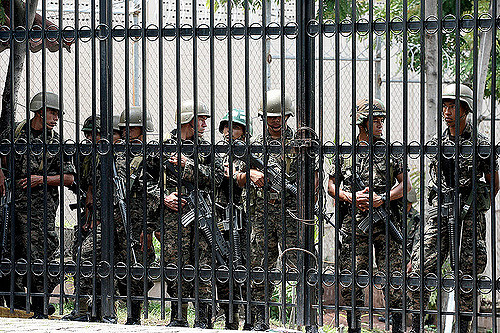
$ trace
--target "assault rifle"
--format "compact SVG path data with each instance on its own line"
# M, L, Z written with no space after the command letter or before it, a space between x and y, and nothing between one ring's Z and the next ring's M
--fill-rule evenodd
M4 257L8 231L8 227L10 220L10 206L12 198L12 195L10 187L10 180L5 178L5 194L0 199L0 206L2 217L2 233L1 238L0 259L0 263L3 261ZM0 277L5 276L0 269Z
M387 212L383 206L373 207L373 222L376 223L380 222L384 223L389 216L388 226L390 235L393 236L396 241L401 244L403 243L403 236L401 232L394 224ZM363 181L357 173L353 179L353 183L356 192L363 190L367 187L366 186ZM370 214L358 224L358 228L365 233L367 232L371 223Z
M238 266L243 265L243 257L241 247L241 241L239 232L242 230L244 221L243 211L242 207L233 204L233 217L232 221L233 233L233 238L232 236L234 246L233 253L233 262ZM230 206L228 205L224 207L216 202L216 207L224 212L224 217L220 223L219 228L225 231L229 231L231 227L230 214Z
M453 270L459 259L459 253L458 256L455 250L456 238L456 222L457 220L455 214L455 196L454 189L443 186L441 190L442 195L441 210L441 214L442 218L446 220L447 225L449 242L450 265ZM439 209L434 210L436 211L430 211L430 215L433 217L437 216ZM460 249L460 243L461 239L459 239L459 251ZM437 194L438 193L436 188L435 190Z
M115 204L118 204L119 209L125 232L127 237L131 243L131 253L134 265L137 264L136 254L134 248L135 242L129 233L127 226L127 209L125 199L126 197L125 184L122 178L118 175L115 161L113 161L113 180L115 191L115 200L116 200Z
M181 183L187 190L189 194L181 196L187 201L187 212L181 218L181 222L184 227L189 226L195 220L196 214L196 210L198 210L198 215L199 227L210 246L214 249L219 264L223 265L227 265L225 258L229 258L230 250L220 230L214 222L211 206L211 201L210 194L204 191L198 191L198 206L195 205L196 201L196 189L193 183L182 179ZM175 175L178 173L174 165L166 160L165 167Z

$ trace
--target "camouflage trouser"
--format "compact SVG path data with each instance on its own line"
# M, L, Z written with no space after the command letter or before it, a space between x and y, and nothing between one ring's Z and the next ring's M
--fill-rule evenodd
M45 262L43 254L47 254L47 263L54 259L59 243L59 239L55 229L55 214L47 209L46 216L46 224L44 224L43 215L37 216L32 213L30 234L28 231L28 223L26 211L16 210L14 222L15 227L14 252L12 258L11 245L11 235L12 231L9 225L6 242L4 258L14 263L20 260L27 260L29 246L31 263L33 264ZM47 293L51 293L55 287L59 282L59 275L53 276L53 274L44 274L39 265L36 268L31 266L31 273L25 274L19 274L16 270L12 270L15 275L15 279L14 292L25 292L25 288L29 288L31 293L43 293L46 286ZM7 275L0 279L0 291L10 291L10 275ZM15 307L23 309L26 305L26 298L22 296L15 296ZM31 285L28 287L28 275L31 279ZM46 240L44 234L46 229L47 235ZM7 305L9 304L9 300L7 300Z
M402 246L391 237L389 243L389 275L386 271L386 253L385 249L386 241L386 237L385 233L373 234L373 243L377 272L383 272L385 276L393 276L394 272L402 273ZM369 274L369 261L370 257L369 244L369 237L364 235L356 235L355 242L356 255L355 256L355 277L360 274ZM340 270L346 273L352 273L352 237L349 229L343 228L347 235L342 241L340 256ZM352 306L352 289L354 284L354 291L355 303L357 307L364 306L364 291L356 282L346 287L341 287L341 294L346 305ZM403 295L402 288L394 288L390 285L387 296L387 286L383 289L389 301L390 308L401 308ZM361 315L360 310L356 309L355 316L358 320Z
M276 267L281 270L281 264L277 267L279 255L279 245L283 253L287 248L297 247L297 234L298 222L285 212L281 212L281 204L279 200L277 202L265 204L261 198L257 198L256 203L252 208L248 215L251 219L251 232L250 247L251 253L250 257L252 271L259 267L264 269ZM259 281L252 281L251 298L255 301L269 301L269 299L265 299L265 282ZM281 259L286 258L286 269L296 268L297 258L295 251L285 253L287 254ZM257 307L252 306L252 313L259 311ZM270 286L268 298L270 298L272 291L272 283ZM285 227L283 224L282 217L285 213ZM264 208L267 204L267 216L264 215L265 211ZM265 255L266 248L268 252L267 259ZM267 223L267 239L265 229ZM283 241L286 242L283 249ZM268 266L266 268L266 258ZM266 246L266 238L267 240L267 249Z
M467 275L471 276L474 280L478 278L473 271L473 262L475 258L477 270L476 274L480 274L484 272L487 260L486 244L485 239L486 229L485 216L483 212L476 214L476 241L473 237L473 233L474 223L469 213L463 221L463 232L461 238L461 245L459 263L459 268L461 276ZM425 279L430 273L437 275L437 270L442 268L437 266L438 254L443 265L449 254L449 240L446 220L441 220L441 243L437 244L438 231L437 218L430 218L425 222L423 244L424 249L423 275ZM473 291L471 290L461 290L458 302L460 311L473 311ZM412 271L421 275L421 263L420 254L422 242L415 242L412 255ZM412 309L420 309L420 288L414 292L410 293L412 300ZM426 288L423 289L423 304L427 304L431 292ZM474 242L476 245L476 253L474 253L473 248ZM458 234L460 238L460 231L457 230Z

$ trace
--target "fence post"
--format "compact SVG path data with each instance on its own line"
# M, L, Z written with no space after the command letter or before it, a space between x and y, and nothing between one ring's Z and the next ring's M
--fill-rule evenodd
M297 112L298 173L298 216L303 221L309 221L314 220L315 188L314 176L315 172L314 158L310 153L311 146L307 144L307 139L314 139L315 117L315 46L314 37L308 34L309 23L315 18L315 2L311 0L297 1L296 16L299 29L299 33L296 47L297 57L297 89L296 93L297 99ZM298 232L298 245L309 253L301 250L298 254L298 267L299 273L297 293L297 324L307 328L316 327L316 315L312 307L315 297L314 288L307 283L308 270L315 267L316 258L311 255L314 251L314 226L309 223L299 223Z

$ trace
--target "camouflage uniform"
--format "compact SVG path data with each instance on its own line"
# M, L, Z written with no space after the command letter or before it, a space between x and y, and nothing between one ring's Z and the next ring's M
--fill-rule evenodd
M166 268L177 268L180 258L182 267L191 266L195 267L195 225L194 221L188 227L179 226L178 212L165 207L163 220L164 228L162 243L164 250L163 260ZM195 164L193 159L188 157L186 164L181 170L182 179L193 184L197 182L200 191L212 192L210 186L212 181L211 158L200 154L198 158L198 178L195 178ZM178 295L177 288L177 277L175 278L167 278L167 291L171 298L181 298L194 297L194 281L182 281L182 295ZM164 166L164 196L166 197L173 192L180 192L183 196L189 193L183 185L178 189L177 175ZM212 266L212 251L210 246L203 236L200 229L198 246L199 252L198 268L207 268ZM200 299L210 299L212 292L211 282L199 279L199 293ZM200 303L200 320L203 321L202 325L211 325L210 313L208 303ZM220 184L224 172L220 160L215 166L215 185ZM177 302L172 302L171 315L173 320L178 321L187 326L186 318L178 319ZM172 143L179 139L176 129L165 137L165 143ZM156 232L161 232L161 227L159 218L157 218ZM206 144L205 140L199 139L199 145ZM181 247L181 256L178 252L179 242ZM181 234L177 234L180 227ZM187 210L185 205L183 212ZM177 169L178 165L173 167Z
M342 230L348 235L342 239L339 262L340 270L352 273L356 276L362 272L370 272L369 261L370 252L369 245L369 235L356 228L354 243L356 254L355 271L352 265L352 209L351 204L341 203L348 210L341 216L342 224ZM391 276L394 271L402 272L402 247L393 237L389 237L389 272L385 272L386 264L385 246L386 242L386 224L380 222L372 226L372 237L377 271L384 272L386 276ZM391 156L390 161L390 179L386 179L386 157L374 155L373 160L373 187L371 191L380 195L386 193L387 183L391 189L397 182L396 176L403 173L404 169L402 159ZM344 191L352 193L360 189L353 189L352 173L352 158L341 159L341 168L337 174L334 164L329 173L330 177L338 177ZM370 167L368 154L364 155L358 154L356 158L356 175L360 177L365 185L369 185L369 173ZM390 203L393 223L401 230L401 213L403 208L400 200L392 200ZM389 307L394 308L401 308L403 295L401 287L397 289L390 287L389 292ZM355 290L355 297L356 307L364 306L364 298L363 289L356 285ZM347 288L341 288L341 294L347 305L352 304L351 291L353 286L351 285ZM355 225L359 224L363 219L369 215L368 211L357 210L355 216ZM357 307L355 315L359 327L360 311ZM379 139L376 143L386 145L385 139Z
M284 237L285 249L281 248L281 253L287 248L296 247L297 241L298 221L281 209L281 200L285 199L285 210L297 211L297 199L287 192L284 198L282 194L272 191L268 191L268 202L265 202L264 189L255 187L253 183L249 183L249 194L244 186L243 195L243 206L246 210L248 199L250 203L250 209L247 213L251 227L250 246L250 256L251 266L253 270L257 268L270 269L277 266L277 262L279 255L279 246L281 247ZM285 177L290 183L295 184L297 175L297 159L293 153L286 153L284 162L285 170ZM252 280L252 301L269 302L265 297L265 283L257 283ZM264 309L260 306L252 306L252 321L259 325L264 323ZM269 154L268 166L281 170L281 154ZM289 146L294 137L293 129L286 127L283 138L285 146ZM286 268L296 268L296 257L295 253L289 253ZM263 145L263 135L259 135L252 141L252 145ZM266 249L265 242L265 230L267 224L267 268L265 264L266 257L264 254ZM241 172L246 172L247 168L242 162ZM285 218L285 227L281 220ZM264 213L267 206L267 217ZM269 290L269 296L273 290Z
M68 174L75 174L74 167L69 156L63 155L61 164L60 152L53 154L48 151L38 155L31 152L20 154L13 152L7 156L7 169L10 164L9 159L14 157L14 174L6 175L16 181L15 189L12 198L15 205L15 212L10 226L15 225L14 235L15 241L13 259L10 252L11 236L7 237L6 252L6 257L15 262L22 258L27 260L29 246L31 264L38 261L50 262L54 257L59 244L59 239L55 229L55 218L59 203L59 186L48 186L45 193L43 184L29 189L23 189L19 186L18 181L31 175L38 175L43 176L45 169L48 176ZM31 274L31 293L44 293L45 282L49 294L58 283L58 277L54 277L50 274L45 275ZM33 143L44 139L42 131L36 131L31 127L29 141L27 131L28 121L23 124L15 124L16 133L14 140ZM24 292L27 282L28 274L22 275L16 275L15 280L16 291ZM60 137L56 132L47 130L47 144L54 143L59 143ZM33 310L41 310L41 299L33 297ZM7 281L1 282L4 290L9 290L10 282L10 277L6 276ZM16 303L20 308L24 308L22 298L16 298ZM11 131L8 130L2 134L2 139L8 139ZM48 261L43 261L46 254ZM31 217L28 222L28 211ZM43 160L46 155L46 164ZM28 190L31 192L28 199ZM30 206L27 205L30 199ZM9 230L9 235L13 232Z
M476 203L476 218L474 222L472 207L468 209L463 219L457 219L458 227L456 231L461 237L460 257L458 262L461 275L468 275L476 278L473 269L473 259L476 261L477 274L481 274L485 268L487 260L486 241L486 223L485 214L489 207L490 198L489 187L483 179L484 174L492 174L499 169L495 160L495 170L490 170L490 157L483 157L478 154L476 158L476 182L478 190L473 196ZM449 239L446 219L441 219L441 230L438 231L437 218L434 216L425 220L423 244L424 248L423 277L425 277L430 273L437 274L437 255L440 254L441 263L444 263L449 254ZM437 197L436 193L437 183L440 178L444 187L455 188L454 180L455 164L454 159L441 158L441 175L437 174L438 156L433 156L430 165L430 185L429 202L433 207L437 207ZM461 155L459 159L459 191L461 198L460 216L464 211L464 206L468 200L472 190L472 179L473 155ZM467 292L461 291L458 301L460 311L473 311L473 291ZM423 242L415 242L412 257L412 270L420 274L421 270L420 249ZM471 144L473 128L471 124L467 123L465 128L459 139L459 145ZM412 293L415 309L419 309L420 303L420 289ZM448 140L454 142L455 138L450 135L449 128L443 132L443 144ZM489 140L478 132L478 145L489 145ZM427 304L429 297L429 291L424 287L423 298L423 304ZM437 244L438 232L441 236L441 244ZM476 239L473 238L473 231L476 227ZM473 252L473 243L475 243L477 252ZM433 138L433 143L437 144L437 138ZM463 231L458 230L463 226Z

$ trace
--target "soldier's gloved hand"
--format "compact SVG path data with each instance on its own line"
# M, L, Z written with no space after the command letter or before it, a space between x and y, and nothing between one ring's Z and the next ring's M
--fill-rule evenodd
M255 186L259 187L259 188L264 186L264 173L263 173L260 171L255 169L251 169L250 172L250 177L251 181L255 184Z
M164 202L165 206L174 211L178 211L178 206L179 200L178 193L176 192L172 192L171 194L166 197L165 196ZM185 199L181 198L180 197L180 202L182 207L184 207L185 206L187 202Z
M168 161L173 164L176 165L177 165L178 160L178 156L177 153L173 153L170 157ZM185 157L182 153L180 158L181 162L181 167L185 167L187 161L187 157Z
M31 188L33 188L43 183L43 176L35 175L31 175ZM28 184L28 182L27 178L26 178L19 180L18 184L22 189L26 189Z

